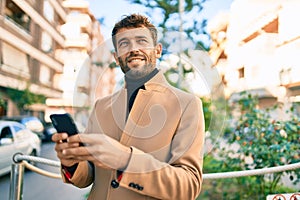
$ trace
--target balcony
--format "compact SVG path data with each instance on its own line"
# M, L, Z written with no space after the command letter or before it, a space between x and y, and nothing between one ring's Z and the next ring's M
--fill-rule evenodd
M81 31L85 32L86 33L91 33L92 31L92 21L89 15L87 14L81 14L75 13L77 14L71 14L67 16L66 21L68 23L75 23L79 25L81 29Z
M91 48L91 44L90 39L88 34L84 33L83 33L78 36L79 37L74 37L66 38L65 43L65 47L68 48L82 48L87 50L88 52Z
M286 85L286 88L289 89L291 97L292 96L298 96L298 100L300 97L300 81L298 82L291 83Z
M54 55L55 59L62 63L64 63L64 58L65 58L64 54L64 50L62 49L57 49L53 52L55 52Z
M253 39L255 38L263 32L279 33L278 32L278 14L281 7L282 6L274 4L274 7L264 12L258 17L256 18L245 27L242 33L242 38L241 38L243 42L248 42Z
M62 3L63 7L67 8L71 10L77 10L82 12L86 12L86 14L89 10L89 2L85 0L66 0Z

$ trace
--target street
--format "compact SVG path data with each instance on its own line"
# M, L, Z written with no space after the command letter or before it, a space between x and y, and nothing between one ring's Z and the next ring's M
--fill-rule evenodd
M69 199L76 200L83 200L85 199L84 195L88 193L90 188L80 189L68 184L64 184L61 179L57 179L46 177L31 171L27 170L24 175L23 190L23 200L54 200L52 199L61 200L65 200ZM0 177L0 189L1 187L0 198L2 200L9 200L10 178L10 174ZM41 157L53 160L58 160L56 157L56 153L54 150L54 144L51 142L47 143L43 143L42 146ZM48 171L55 173L59 173L59 168L43 165L45 164L38 164L37 167L41 168Z

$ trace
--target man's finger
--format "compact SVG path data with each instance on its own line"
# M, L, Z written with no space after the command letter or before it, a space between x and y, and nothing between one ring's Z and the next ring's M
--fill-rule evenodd
M66 156L75 156L73 157L81 156L85 156L90 155L90 153L87 149L87 147L81 146L78 147L65 149L62 150L62 154Z
M55 150L55 151L59 152L57 151L62 151L63 149L74 148L78 147L81 145L78 143L73 143L61 142L57 142L54 148Z
M66 143L57 143L55 146L55 150L58 151L62 151L62 150L67 148L68 146L68 144Z
M67 133L55 133L54 135L53 133L51 140L52 138L52 141L57 143L68 138L68 137Z
M103 136L103 134L77 134L68 138L68 142L72 143L74 142L81 143L79 142L86 144L97 144L101 143L101 140L106 139Z

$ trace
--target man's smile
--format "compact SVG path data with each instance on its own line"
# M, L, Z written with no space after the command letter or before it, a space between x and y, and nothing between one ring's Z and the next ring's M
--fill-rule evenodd
M146 59L143 57L131 57L127 59L128 64L129 63L131 63L143 61Z

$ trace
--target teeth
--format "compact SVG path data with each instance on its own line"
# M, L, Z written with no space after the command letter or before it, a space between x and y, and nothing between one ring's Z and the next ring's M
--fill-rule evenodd
M134 59L129 62L137 62L142 60L140 59Z

